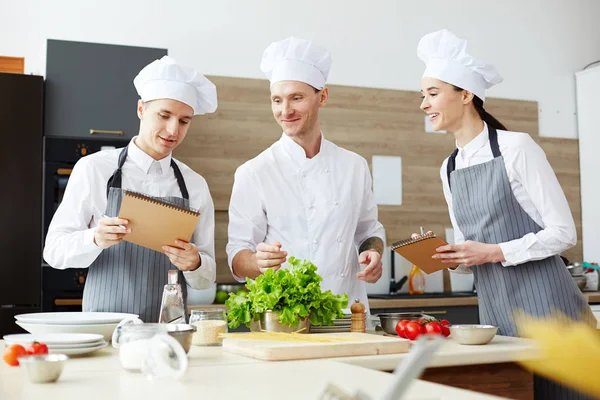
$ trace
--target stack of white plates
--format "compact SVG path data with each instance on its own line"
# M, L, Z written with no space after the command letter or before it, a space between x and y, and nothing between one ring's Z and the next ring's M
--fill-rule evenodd
M68 355L79 355L91 353L101 349L107 346L107 342L102 335L96 334L86 334L76 333L72 334L64 333L49 333L47 334L10 334L3 337L7 345L18 344L26 346L35 341L48 345L48 353L56 353Z
M335 319L333 320L331 325L316 326L310 325L310 333L326 333L347 332L351 332L351 314L346 314L343 318ZM367 316L366 312L365 314L366 318Z
M15 316L16 323L27 331L33 334L64 333L75 333L98 334L103 336L106 341L110 341L114 330L122 320L137 318L137 314L101 312L56 312L52 313L40 313L20 314Z

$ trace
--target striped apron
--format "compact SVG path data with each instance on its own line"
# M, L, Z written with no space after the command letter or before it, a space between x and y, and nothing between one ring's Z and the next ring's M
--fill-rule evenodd
M83 300L83 311L120 312L138 314L143 322L158 322L163 290L167 283L168 271L175 268L165 254L125 241L121 242L103 250L97 259L90 265L84 289ZM122 168L127 157L127 146L119 155L118 167L109 180L107 186L107 207L105 212L107 216L114 217L118 216L124 190L121 188ZM189 195L181 171L172 158L171 165L183 197L154 197L181 207L189 207ZM187 286L182 272L179 270L179 282L182 289L184 300L184 309L187 309Z
M542 260L526 262L517 266L504 267L501 263L488 263L473 267L474 281L478 295L480 323L498 326L498 333L507 336L519 336L513 317L513 311L520 310L534 316L549 316L556 310L576 320L593 318L588 303L569 273L560 257L556 255ZM496 130L488 125L490 146L494 157L491 161L461 169L455 171L455 159L458 153L457 148L448 159L447 169L448 181L452 191L453 209L458 227L467 240L491 244L496 244L521 238L529 233L537 233L542 229L522 208L513 194L503 158L500 152ZM534 376L534 391L536 399L581 399L586 398L556 383Z

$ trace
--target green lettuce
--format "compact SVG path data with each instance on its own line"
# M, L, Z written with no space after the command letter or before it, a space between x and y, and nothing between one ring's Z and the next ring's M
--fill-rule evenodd
M291 257L287 260L291 268L274 271L270 269L255 279L246 278L246 285L248 292L238 293L231 293L225 304L228 308L229 327L234 329L243 324L249 327L253 319L258 321L264 313L269 310L278 313L279 322L289 326L296 326L308 316L311 324L316 326L332 324L333 319L343 317L342 310L348 306L348 294L335 295L329 290L322 292L320 285L322 279L317 273L317 267L309 261Z

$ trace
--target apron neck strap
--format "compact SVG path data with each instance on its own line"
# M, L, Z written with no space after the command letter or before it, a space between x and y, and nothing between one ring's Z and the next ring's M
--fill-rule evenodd
M490 146L494 158L500 157L501 153L499 148L497 131L495 128L488 125L488 133ZM451 189L451 180L450 178L451 174L455 169L456 162L455 160L459 150L457 147L448 159L447 166L447 176L449 188Z
M107 198L111 187L116 188L122 188L122 168L124 164L127 157L128 151L128 146L125 146L119 155L118 164L118 168L114 171L113 175L109 179L107 185ZM176 179L181 192L184 199L189 200L189 194L182 174L179 167L175 162L173 158L171 158L170 166L173 168Z

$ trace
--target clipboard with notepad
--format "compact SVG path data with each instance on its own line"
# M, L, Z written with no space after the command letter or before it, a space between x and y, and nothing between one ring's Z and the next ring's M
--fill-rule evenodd
M175 246L175 240L190 241L200 216L197 210L183 207L133 191L124 191L118 218L129 220L128 226L132 231L126 235L123 240L164 253L162 245Z
M418 267L424 272L428 274L444 269L456 267L459 264L445 264L439 259L430 258L435 254L438 247L449 244L433 233L428 233L415 238L405 239L392 244L391 249Z

